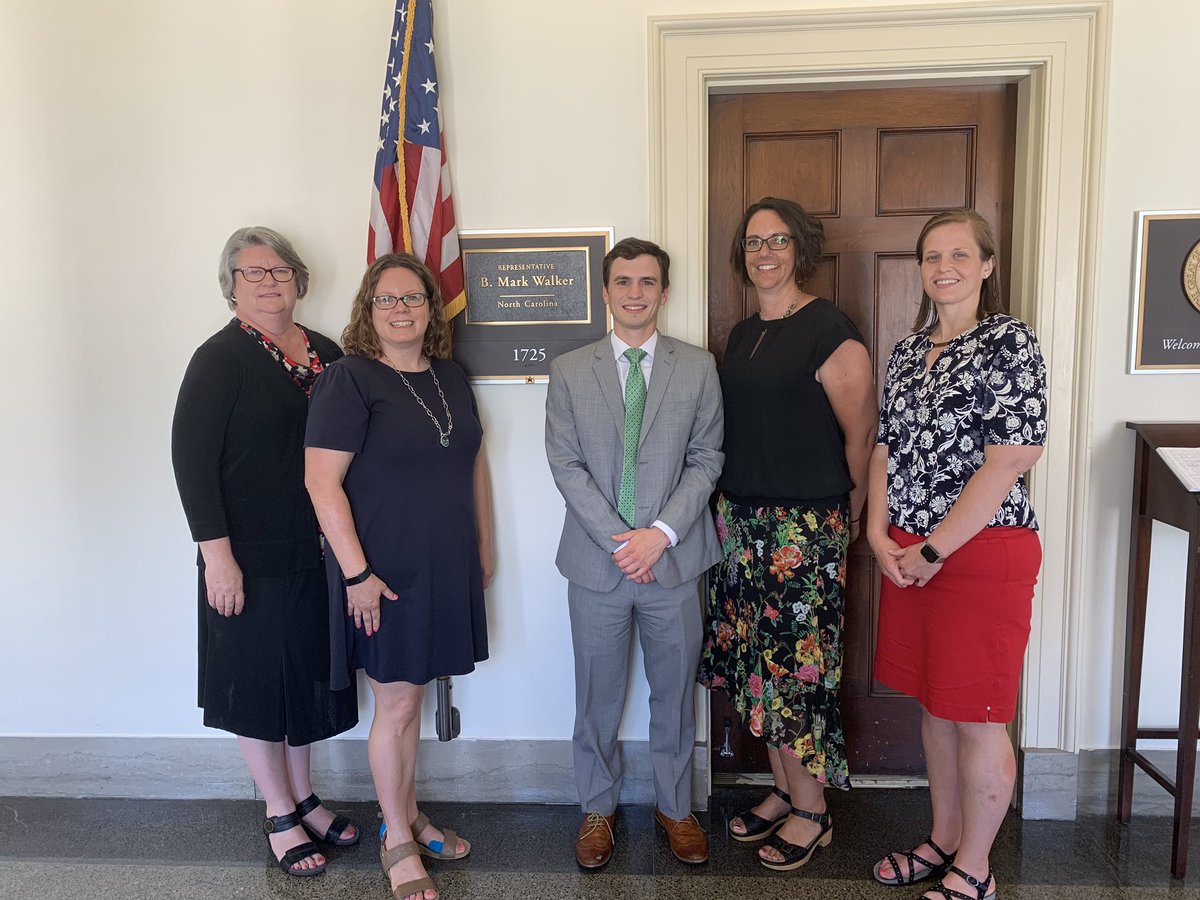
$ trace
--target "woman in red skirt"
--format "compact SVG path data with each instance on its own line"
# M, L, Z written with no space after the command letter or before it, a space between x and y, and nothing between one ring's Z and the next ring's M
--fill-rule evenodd
M1032 595L1041 560L1036 520L1022 475L1040 458L1047 431L1045 364L1031 328L1002 312L994 237L986 220L970 209L937 214L923 227L917 246L923 293L914 334L896 344L886 374L878 441L871 462L867 536L883 573L875 669L878 680L919 700L923 708L922 737L930 787L932 826L930 837L910 851L888 853L873 869L877 881L903 886L938 874L943 877L923 896L932 900L994 900L997 893L988 855L1013 793L1016 763L1005 725L1015 717L1020 672L1030 629Z

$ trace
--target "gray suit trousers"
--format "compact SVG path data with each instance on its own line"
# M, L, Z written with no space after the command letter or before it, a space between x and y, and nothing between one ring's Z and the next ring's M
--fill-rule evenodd
M617 808L623 771L617 747L618 731L625 705L634 620L637 624L650 693L650 720L649 739L657 804L665 815L679 820L692 812L692 765L695 737L694 686L702 639L703 618L698 579L668 590L655 581L643 586L623 579L615 590L602 594L569 581L568 598L574 651L576 686L576 715L573 739L574 769L582 810L610 816Z

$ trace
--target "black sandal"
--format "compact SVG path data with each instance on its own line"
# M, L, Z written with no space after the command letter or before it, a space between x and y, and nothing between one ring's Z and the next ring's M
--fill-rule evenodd
M953 865L948 865L947 870L956 874L967 882L977 892L974 897L956 890L949 888L941 881L934 887L928 890L941 894L945 900L996 900L996 891L987 892L992 883L992 875L990 871L982 882Z
M741 820L747 830L740 834L733 831L731 827L732 821L727 826L727 831L730 837L736 841L743 842L753 842L770 837L783 823L791 812L786 812L772 819L765 819L749 810L737 814L734 818ZM790 806L790 794L773 785L771 793L784 801Z
M927 845L942 858L939 863L934 863L920 856L914 850L900 853L907 863L908 875L903 874L896 854L889 853L874 866L874 877L877 882L890 886L903 886L923 880L936 874L941 875L953 863L955 852L947 853L935 843L931 835L922 843ZM890 878L882 876L881 872L884 862L891 863L893 874ZM923 871L917 872L916 867L917 863L926 867Z
M759 855L759 860L762 865L774 871L790 871L801 867L809 861L818 847L826 847L832 842L832 819L828 813L815 813L792 807L789 814L816 822L822 829L807 845L795 845L782 838L777 834L773 835L766 845L775 849L784 857L780 860L769 860Z
M338 814L333 820L330 826L323 835L302 821L301 823L305 830L312 838L323 841L339 847L353 846L358 843L361 837L361 829L347 817ZM314 793L297 804L296 811L301 820L322 805L321 799ZM356 830L353 837L349 838L344 837L346 830L352 827Z
M286 851L282 859L276 857L273 849L270 844L270 834L290 830L302 824L296 811L280 816L269 816L264 820L263 831L267 837L269 851L273 859L286 874L298 877L311 877L324 873L326 866L326 862L309 868L298 869L294 867L307 858L320 854L319 849L309 840Z

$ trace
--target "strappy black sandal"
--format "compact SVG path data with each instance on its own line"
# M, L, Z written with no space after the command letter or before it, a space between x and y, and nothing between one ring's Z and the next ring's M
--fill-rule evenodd
M953 865L949 865L946 870L956 874L967 882L976 892L975 897L947 887L942 880L934 887L927 890L940 894L946 900L996 900L996 890L988 891L992 883L992 875L990 871L982 882Z
M298 877L312 877L323 873L326 867L326 863L307 868L294 868L305 859L321 853L314 843L307 841L287 850L281 859L276 857L269 841L271 834L290 830L302 824L296 811L280 816L269 816L264 820L263 831L267 837L269 851L273 859L286 874Z
M301 824L310 837L341 847L352 846L358 843L361 837L361 829L347 817L340 815L336 815L330 826L323 835L301 820ZM297 804L296 811L301 819L316 810L323 803L314 792ZM345 838L345 832L352 826L355 830L355 834L349 838Z
M822 829L807 845L794 845L776 834L772 836L766 845L778 851L782 856L782 860L771 860L764 858L759 853L759 860L762 865L774 871L790 871L801 867L809 861L818 847L826 847L832 842L832 819L828 813L815 813L792 807L789 814L816 822Z
M747 830L740 834L731 829L732 819L727 829L729 836L736 841L743 842L753 842L770 837L783 823L791 812L785 812L775 818L766 819L748 810L737 814L734 818L741 820ZM790 795L775 785L770 792L781 799L790 806Z
M899 855L906 861L908 871L906 875L902 870L896 854L888 853L885 858L877 863L874 868L874 877L877 882L890 886L903 886L923 880L936 874L940 876L954 860L955 852L948 853L938 846L930 836L923 843L928 845L942 860L936 864L912 851L903 852ZM884 863L890 863L893 874L890 878L880 874ZM924 870L918 872L916 868L917 864L924 866Z

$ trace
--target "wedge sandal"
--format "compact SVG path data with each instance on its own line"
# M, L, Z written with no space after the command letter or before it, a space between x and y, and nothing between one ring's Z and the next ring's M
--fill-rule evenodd
M771 836L786 820L790 812L785 812L776 817L769 819L759 816L748 809L733 817L741 820L747 830L740 834L732 830L732 819L726 831L733 840L741 842L755 842ZM775 785L770 792L781 799L791 807L790 795Z
M782 856L782 860L769 860L759 855L759 860L762 865L774 871L789 871L800 868L810 861L818 847L826 847L832 842L832 819L828 813L815 813L791 807L790 815L811 820L821 826L820 832L806 845L792 844L776 834L771 837L766 845L778 851Z

